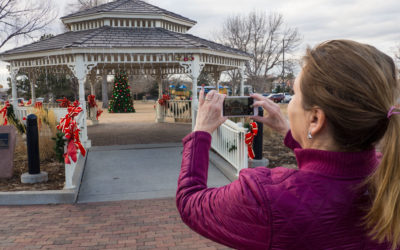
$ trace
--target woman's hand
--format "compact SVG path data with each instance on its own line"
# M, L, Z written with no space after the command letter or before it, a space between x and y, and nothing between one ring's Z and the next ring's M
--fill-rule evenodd
M268 126L277 132L283 135L287 135L286 134L290 128L289 129L289 124L286 118L281 112L279 105L275 103L269 99L259 94L251 94L251 97L253 97L255 101L253 105L255 107L262 107L267 111L268 115L263 117L259 116L252 116L251 118L256 121L258 122L262 122L264 124Z
M204 99L204 89L201 89L199 96L199 106L194 131L205 131L211 134L223 123L228 119L222 116L222 112L223 102L225 98L225 95L220 94L213 90L209 92Z

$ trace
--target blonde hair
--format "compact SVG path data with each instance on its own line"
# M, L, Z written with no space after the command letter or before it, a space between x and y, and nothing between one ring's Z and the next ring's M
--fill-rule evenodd
M368 149L382 141L382 159L376 171L366 181L372 197L372 203L364 219L364 224L369 230L372 239L382 242L386 241L391 242L393 248L399 247L400 231L400 115L387 116L389 109L395 104L400 92L396 66L391 58L372 46L347 40L333 40L322 43L313 49L308 49L304 59L305 63L300 85L303 99L303 106L307 110L314 106L318 106L324 111L335 142L345 151L360 151Z

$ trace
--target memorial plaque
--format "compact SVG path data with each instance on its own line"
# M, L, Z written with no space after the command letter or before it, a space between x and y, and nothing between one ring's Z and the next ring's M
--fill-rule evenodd
M0 133L0 149L8 149L9 147L9 134L7 133Z
M5 126L0 126L0 179L5 178L12 178L13 174L13 167L14 151L16 144L16 129L12 126L7 125Z

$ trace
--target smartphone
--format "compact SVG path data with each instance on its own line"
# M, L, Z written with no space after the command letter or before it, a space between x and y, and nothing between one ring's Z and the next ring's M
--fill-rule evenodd
M258 114L258 109L257 107L253 107L254 100L252 97L246 96L228 96L224 98L223 107L223 116L236 117L257 116Z

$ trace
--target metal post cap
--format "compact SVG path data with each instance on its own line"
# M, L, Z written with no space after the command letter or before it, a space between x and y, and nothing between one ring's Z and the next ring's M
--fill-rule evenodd
M27 116L27 124L28 128L30 126L37 126L37 116L35 114L31 114Z

